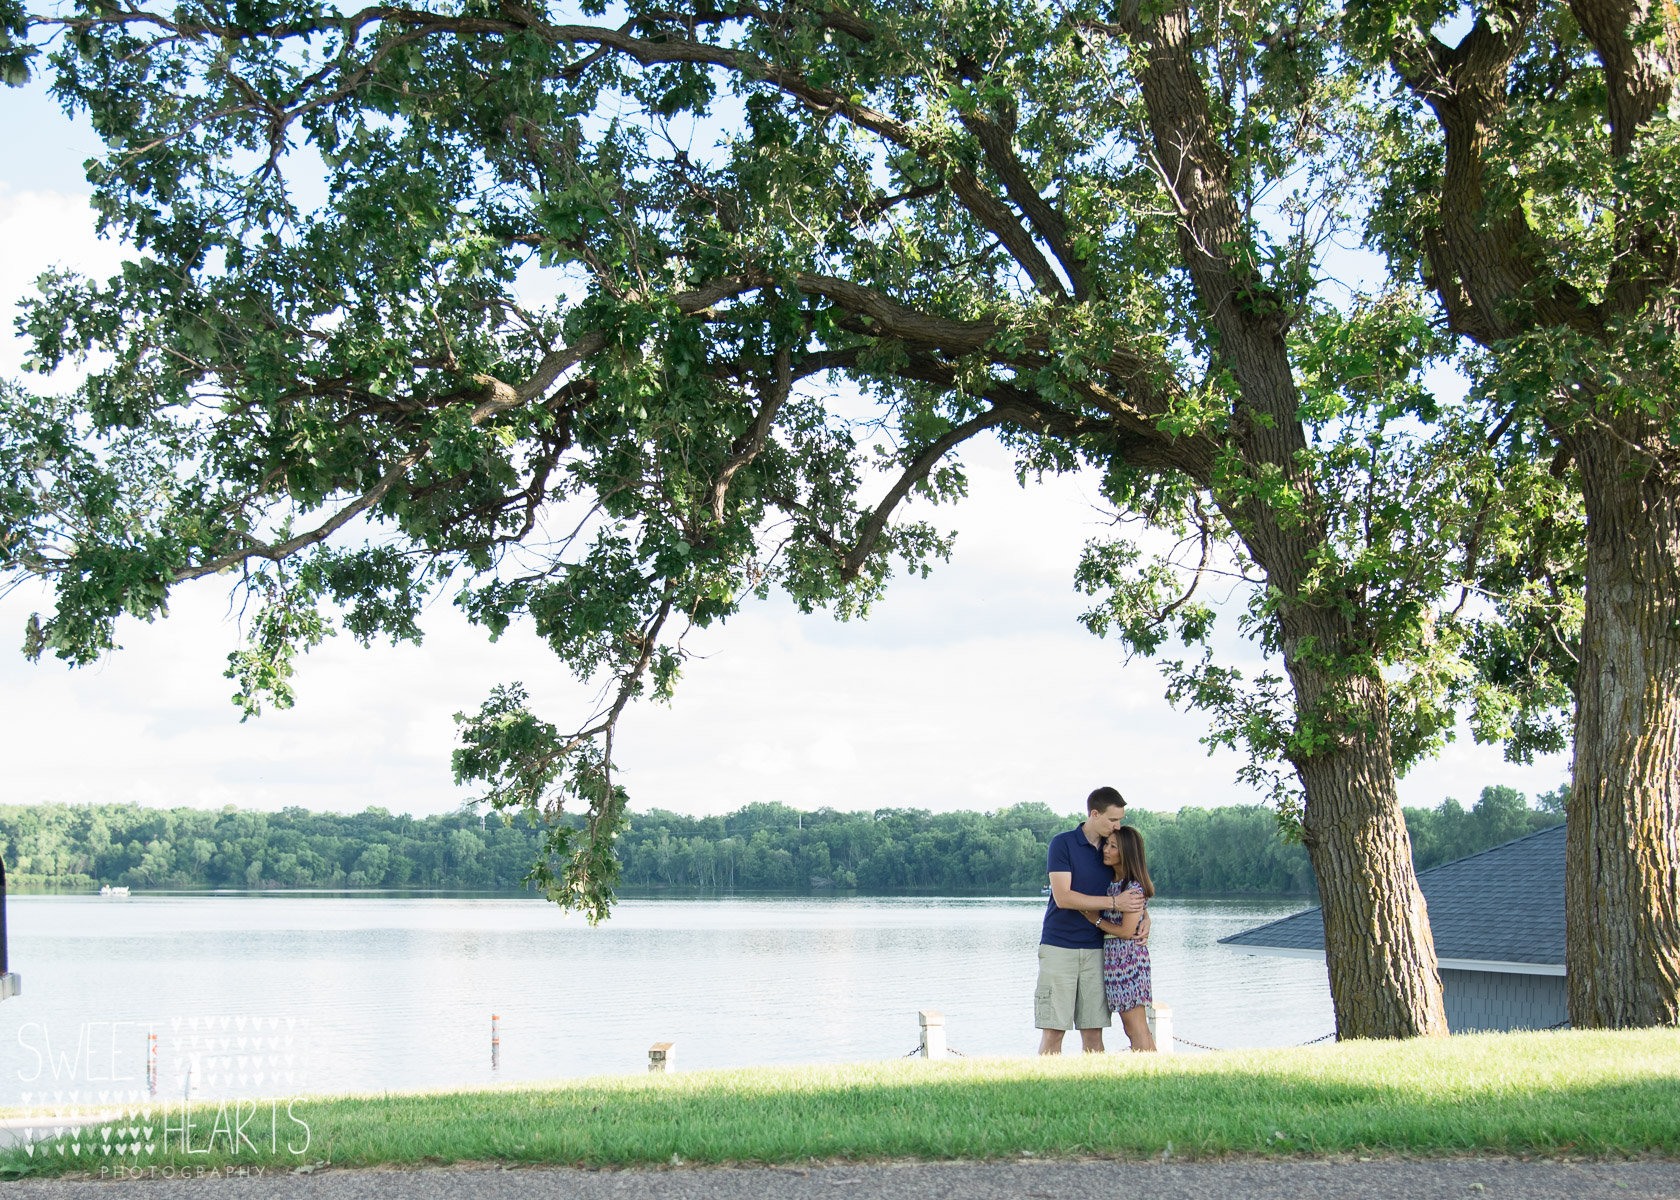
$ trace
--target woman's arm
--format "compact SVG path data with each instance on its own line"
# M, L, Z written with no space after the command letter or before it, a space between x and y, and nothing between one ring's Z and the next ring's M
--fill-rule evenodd
M1147 915L1143 910L1144 898L1141 887L1134 884L1117 899L1111 898L1112 908L1102 913L1086 911L1083 915L1106 934L1131 939L1141 936L1147 939Z
M1118 931L1119 936L1129 939L1136 938L1143 915L1142 908L1144 898L1141 886L1134 884L1125 890L1122 899L1133 899L1138 902L1135 908L1121 910Z

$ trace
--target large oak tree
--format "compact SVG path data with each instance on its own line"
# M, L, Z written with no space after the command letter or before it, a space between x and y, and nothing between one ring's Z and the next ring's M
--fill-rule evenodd
M1388 120L1389 155L1378 225L1393 263L1435 290L1452 331L1488 349L1487 386L1506 421L1536 426L1552 455L1554 474L1578 485L1586 519L1584 545L1555 546L1544 519L1532 529L1528 569L1506 577L1500 593L1560 598L1585 579L1580 623L1524 619L1527 671L1570 683L1575 701L1567 883L1569 1006L1576 1028L1680 1023L1680 355L1680 138L1674 118L1680 55L1680 16L1671 5L1605 0L1475 2L1462 13L1437 5L1360 1L1349 23L1363 45L1401 80ZM1539 614L1549 605L1518 603L1511 611Z
M894 561L924 571L948 541L903 506L961 495L960 446L981 434L1003 439L1029 475L1095 466L1114 510L1183 539L1158 556L1123 538L1092 543L1077 579L1096 598L1088 623L1145 651L1207 640L1213 617L1195 590L1210 569L1249 586L1248 627L1286 672L1250 679L1210 655L1169 664L1172 694L1214 713L1214 737L1249 749L1253 777L1277 776L1311 856L1323 902L1331 990L1342 1037L1445 1033L1433 944L1396 796L1396 773L1445 737L1462 668L1443 608L1507 519L1495 446L1470 409L1445 411L1417 378L1442 348L1417 294L1337 290L1325 257L1364 200L1378 129L1368 93L1326 36L1338 14L1321 4L841 3L685 0L571 14L509 0L338 8L301 0L192 0L176 7L80 0L71 11L10 20L14 65L33 36L63 36L49 63L58 95L93 121L110 151L91 171L104 224L138 252L118 279L52 278L25 318L44 369L91 348L106 354L77 396L4 400L4 567L52 581L57 607L30 627L28 650L84 663L111 648L116 618L160 614L173 587L224 575L259 601L249 646L230 666L246 709L289 700L292 657L341 624L357 637L415 637L421 599L440 586L492 633L527 618L574 670L615 680L601 711L568 733L536 716L513 685L464 722L457 776L486 782L491 802L548 818L579 802L586 829L556 823L539 878L557 899L605 914L624 795L611 777L614 723L636 695L670 696L682 664L680 630L722 620L771 586L847 617L878 599Z

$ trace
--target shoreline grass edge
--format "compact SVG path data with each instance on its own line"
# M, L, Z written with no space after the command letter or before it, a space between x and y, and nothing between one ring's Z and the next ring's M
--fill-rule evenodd
M605 1167L851 1161L1096 1157L1107 1158L1378 1155L1680 1156L1680 1029L1465 1035L1430 1041L1376 1042L1196 1055L920 1060L610 1076L469 1090L297 1097L259 1104L194 1100L189 1150L162 1129L181 1122L180 1102L127 1106L107 1124L0 1153L0 1177L194 1173L490 1163ZM38 1107L9 1115L35 1117L52 1129L51 1113Z

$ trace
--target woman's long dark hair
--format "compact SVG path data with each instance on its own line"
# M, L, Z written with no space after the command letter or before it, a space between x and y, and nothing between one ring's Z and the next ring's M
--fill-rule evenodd
M1151 898L1156 893L1148 872L1143 840L1140 833L1132 826L1121 826L1116 832L1120 857L1115 869L1117 878L1123 881L1130 880L1140 885L1146 898Z

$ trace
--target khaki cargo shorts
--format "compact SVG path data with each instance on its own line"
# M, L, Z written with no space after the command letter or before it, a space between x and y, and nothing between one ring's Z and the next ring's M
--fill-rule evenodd
M1039 949L1039 973L1035 996L1035 1023L1037 1028L1058 1030L1108 1028L1112 1023L1104 992L1101 948L1076 949L1040 944Z

